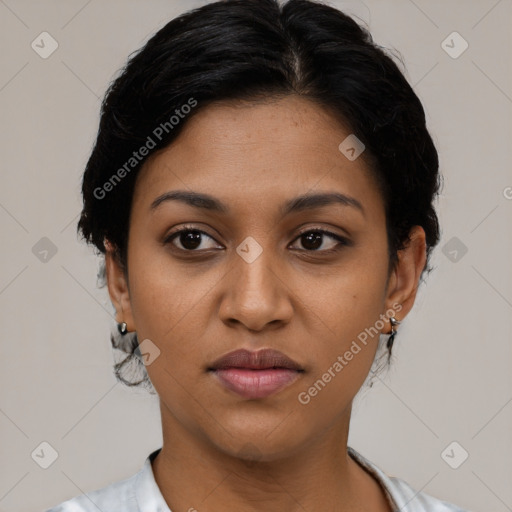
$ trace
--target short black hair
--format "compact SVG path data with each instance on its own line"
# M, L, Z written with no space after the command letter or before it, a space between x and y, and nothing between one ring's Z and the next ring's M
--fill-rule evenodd
M441 183L437 150L427 129L424 110L419 99L385 48L375 44L369 30L338 9L314 0L223 0L187 12L172 20L152 36L142 48L130 56L126 65L110 85L102 103L98 135L84 173L82 182L83 208L77 227L83 238L105 254L105 238L110 242L123 269L127 270L127 241L132 199L137 174L149 155L171 144L194 115L212 103L231 100L260 101L295 95L312 101L330 112L364 144L365 150L362 155L378 185L385 203L390 270L397 261L398 253L408 243L410 228L421 225L426 233L427 259L423 272L430 272L430 253L440 239L439 224L434 205ZM135 337L125 351L132 356L138 344Z

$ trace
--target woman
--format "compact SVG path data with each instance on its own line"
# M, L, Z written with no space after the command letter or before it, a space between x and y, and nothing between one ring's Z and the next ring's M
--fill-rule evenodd
M128 356L115 367L118 378L129 384L148 384L159 395L164 446L149 455L139 474L63 503L51 511L277 511L461 511L455 506L411 488L403 479L391 478L347 444L352 402L387 353L388 365L397 328L412 308L431 252L439 240L439 226L433 203L439 190L438 155L426 127L422 105L393 61L372 41L371 35L342 12L309 0L291 0L281 5L275 0L228 0L209 4L167 23L130 61L105 95L98 136L83 178L84 207L78 227L84 239L105 255L106 278L120 333L111 342ZM144 373L137 383L126 376L138 364Z

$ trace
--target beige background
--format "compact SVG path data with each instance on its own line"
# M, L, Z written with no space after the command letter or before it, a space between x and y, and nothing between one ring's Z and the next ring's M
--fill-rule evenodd
M113 311L105 289L96 289L97 259L90 248L76 241L76 223L81 204L80 178L96 134L100 101L111 78L128 56L162 25L183 10L206 3L188 0L48 1L0 0L0 39L3 59L0 70L1 156L0 218L2 247L0 259L0 332L2 361L0 375L0 511L25 512L43 510L73 496L135 474L150 451L160 446L161 438L157 398L115 384L108 334L113 325ZM512 511L512 313L511 219L512 215L511 128L512 98L511 41L512 1L400 0L330 1L368 22L375 40L381 45L395 47L405 59L406 75L424 104L430 129L439 150L445 184L439 207L443 236L433 260L436 267L397 336L394 367L372 389L357 398L349 443L389 474L401 477L416 488L473 511ZM30 46L42 31L48 31L60 46L48 59L42 59ZM440 43L455 30L469 43L469 48L455 60L446 53ZM45 471L30 456L44 440L58 452L58 459ZM440 455L455 440L470 456L458 469L452 469ZM42 263L32 249L45 236L56 246L57 253ZM467 246L467 253L453 261L453 245L441 249L449 243Z

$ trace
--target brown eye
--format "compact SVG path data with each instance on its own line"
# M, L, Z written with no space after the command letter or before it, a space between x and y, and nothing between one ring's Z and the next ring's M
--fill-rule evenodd
M218 248L218 244L215 243L212 247L204 246L207 240L208 239L215 242L213 238L203 231L191 228L185 228L171 234L165 241L165 243L172 243L178 250L193 252L199 252L199 250L205 250L214 248Z
M316 229L302 232L296 240L300 240L304 251L329 252L337 250L336 248L341 245L348 245L348 241L343 237L327 231ZM325 243L325 238L329 238L338 243Z

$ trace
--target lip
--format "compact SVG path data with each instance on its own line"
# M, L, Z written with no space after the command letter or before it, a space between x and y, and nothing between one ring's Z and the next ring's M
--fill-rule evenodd
M271 349L264 349L254 352L245 349L241 349L229 353L215 361L208 369L224 387L248 399L258 399L267 397L285 388L299 378L304 369L297 363L281 352Z

